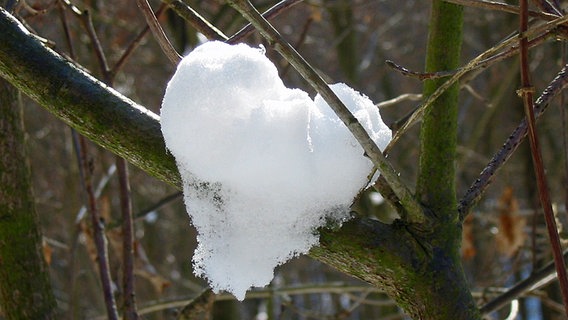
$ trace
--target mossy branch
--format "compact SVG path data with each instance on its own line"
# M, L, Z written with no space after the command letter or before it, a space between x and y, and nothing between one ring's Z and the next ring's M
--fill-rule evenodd
M167 153L161 132L158 116L107 86L42 44L15 19L4 10L0 8L0 71L0 75L59 118L96 143L117 154L152 175L175 186L181 186L181 180L173 156Z
M429 207L436 215L439 220L458 221L456 192L455 187L455 169L457 138L457 120L459 85L454 83L425 111L421 128L421 136L420 161L417 186L417 195L421 202ZM426 65L426 72L432 72L456 69L459 65L462 37L463 7L437 0L432 3ZM424 96L428 97L445 83L446 79L431 79L424 82Z

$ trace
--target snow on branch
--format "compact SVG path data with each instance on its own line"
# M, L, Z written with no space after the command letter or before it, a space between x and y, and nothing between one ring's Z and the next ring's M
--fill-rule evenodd
M363 127L327 84L311 66L280 34L256 9L248 0L227 0L227 2L237 10L258 29L262 35L300 74L325 100L357 140L373 163L379 170L400 201L405 210L402 216L408 223L423 224L427 222L421 206L410 191L402 182L399 176L378 147L368 135Z
M272 280L274 267L299 254L306 254L318 241L316 230L330 221L341 222L349 218L349 207L357 193L367 182L367 177L373 166L356 140L319 94L312 100L303 90L285 88L273 63L264 55L264 51L241 44L233 46L220 42L208 42L197 48L183 59L167 88L161 111L161 124L167 147L175 156L184 184L185 201L192 223L197 227L199 244L194 257L194 264L198 274L207 277L213 289L230 291L241 301L250 286L265 286ZM373 102L344 84L336 84L331 87L363 126L373 142L384 148L391 139L391 131L383 122Z

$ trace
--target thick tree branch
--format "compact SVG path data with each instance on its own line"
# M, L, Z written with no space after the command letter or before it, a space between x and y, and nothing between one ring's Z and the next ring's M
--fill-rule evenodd
M99 145L123 157L133 164L152 175L179 188L181 181L173 156L167 153L160 128L159 117L150 111L118 93L48 48L44 46L15 19L4 10L0 8L0 71L0 75L52 113Z

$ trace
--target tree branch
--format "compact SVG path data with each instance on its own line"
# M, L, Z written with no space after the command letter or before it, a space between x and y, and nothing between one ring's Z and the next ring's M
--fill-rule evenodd
M445 0L448 2L470 7L481 8L490 10L495 11L500 11L513 14L519 14L520 10L518 6L513 5L494 1L478 0ZM549 21L558 18L558 15L556 15L544 12L529 10L528 12L529 16Z
M207 39L214 40L219 40L224 41L228 39L221 31L203 17L187 4L180 0L162 0L162 2L166 4L177 14L192 25L195 29L204 35Z
M283 0L278 3L270 8L264 13L261 15L267 20L271 19L277 16L284 11L299 3L304 0ZM254 32L255 28L252 23L249 23L228 39L227 42L231 44L237 43L245 38L253 32Z
M462 221L468 213L471 208L480 198L490 184L495 174L512 155L527 135L527 122L524 118L496 154L492 158L486 167L482 171L479 176L467 191L459 203L458 210ZM568 86L568 65L566 64L534 103L534 110L535 118L538 119L546 110L550 102L564 89Z
M453 224L457 220L458 216L456 209L457 205L455 181L455 167L457 140L457 125L459 84L455 83L441 94L424 113L420 136L420 159L416 190L417 196L423 204L427 205L437 216L437 222L443 223L449 221ZM426 61L426 72L435 72L455 69L459 66L462 40L463 7L437 0L432 2L432 12L429 26L428 46ZM424 82L424 97L429 97L446 83L445 79L429 79Z
M484 315L500 309L513 300L526 294L531 291L538 290L557 278L556 269L554 261L550 261L547 265L536 271L533 271L529 277L519 282L497 297L487 303L480 308L480 312ZM568 250L563 253L564 259L568 259Z
M0 75L63 121L76 129L94 142L127 159L131 163L152 175L177 187L181 188L181 181L173 156L167 153L161 132L158 116L150 111L118 93L42 44L15 19L4 10L0 10Z
M96 261L102 286L103 295L108 319L113 320L118 320L118 313L112 287L112 282L108 258L107 241L104 229L104 222L101 216L98 208L92 181L92 173L91 160L88 155L87 142L83 136L79 136L80 148L80 165L84 174L84 184L87 207L89 213L93 235L93 239L96 249Z
M147 0L137 0L137 4L139 8L143 14L147 23L151 30L155 38L158 42L161 48L170 61L175 65L176 65L181 61L181 57L174 48L168 39L164 31L158 21L156 17Z
M405 123L401 125L394 135L391 141L384 151L388 153L389 151L400 138L404 134L415 124L420 120L426 111L432 104L439 97L449 88L467 73L476 69L487 67L487 62L496 58L501 55L510 56L516 52L515 50L509 50L505 52L500 51L511 47L518 43L517 37L509 37L501 42L472 59L464 66L460 68L435 91L409 116ZM568 16L563 16L530 29L523 35L528 38L535 36L539 38L546 34L550 34L555 31L558 26L568 22Z
M547 229L558 276L559 283L566 314L568 314L568 276L566 272L564 259L562 253L562 248L549 193L548 184L546 177L539 140L537 136L534 111L534 102L533 98L534 92L530 75L529 66L528 41L527 37L520 37L520 58L521 88L519 91L523 101L525 116L528 126L528 134L533 165L536 177L540 203L543 209ZM519 33L521 36L528 28L528 0L521 0L520 5L521 11Z

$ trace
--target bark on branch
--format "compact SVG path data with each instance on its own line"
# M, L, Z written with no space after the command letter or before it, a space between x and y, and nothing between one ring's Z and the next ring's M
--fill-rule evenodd
M179 187L181 182L173 157L167 153L161 132L158 116L107 86L41 43L31 34L13 17L0 8L0 75L56 116L91 140L118 155L159 179Z

